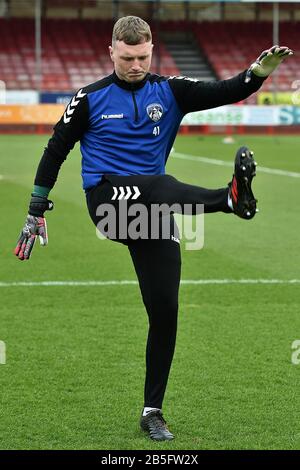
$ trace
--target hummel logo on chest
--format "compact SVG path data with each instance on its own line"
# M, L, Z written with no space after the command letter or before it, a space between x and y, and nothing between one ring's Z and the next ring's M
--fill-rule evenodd
M103 114L101 115L101 119L122 119L124 118L124 114L122 113L120 114Z

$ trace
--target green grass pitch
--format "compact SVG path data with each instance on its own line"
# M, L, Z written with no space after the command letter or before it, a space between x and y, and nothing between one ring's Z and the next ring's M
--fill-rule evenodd
M23 287L3 286L4 282L39 281L136 280L127 249L119 244L98 239L87 211L80 176L80 155L78 145L62 167L57 184L51 194L56 209L48 215L49 246L43 249L37 243L30 262L20 262L12 254L18 234L24 222L35 171L48 136L1 136L0 141L1 252L0 275L0 340L5 342L7 350L6 364L0 364L0 449L7 449L265 449L300 449L299 409L300 366L292 363L292 342L300 337L300 285L295 283L267 284L181 285L179 324L176 350L163 409L170 428L176 437L173 442L154 443L139 431L138 421L143 402L144 354L147 331L147 319L137 285ZM253 185L260 212L251 222L221 213L205 215L205 245L200 251L183 251L182 279L255 279L299 280L300 252L300 178L259 171ZM232 162L237 147L244 144L251 147L260 166L300 174L300 137L238 136L234 145L223 145L221 137L179 136L175 143L175 152ZM232 177L231 167L177 158L173 155L168 161L167 172L183 181L211 188L224 187Z

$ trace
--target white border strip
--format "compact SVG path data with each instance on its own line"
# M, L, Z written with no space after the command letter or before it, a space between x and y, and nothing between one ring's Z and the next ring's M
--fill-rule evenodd
M170 156L180 159L187 160L196 161L200 163L204 163L222 166L231 167L233 170L233 163L219 159L208 158L206 157L196 156L180 153L174 152ZM278 169L273 169L266 167L257 166L257 171L260 172L282 176L294 177L295 178L300 178L300 173L296 172L292 172Z
M134 280L112 280L108 281L41 281L37 282L33 281L7 282L0 282L0 287L46 287L65 286L69 287L78 286L90 287L97 286L109 286L132 285L138 285L138 281ZM255 284L300 284L300 279L224 279L199 279L197 280L181 280L181 285L213 285L220 284L218 285L235 284L244 284L248 285Z

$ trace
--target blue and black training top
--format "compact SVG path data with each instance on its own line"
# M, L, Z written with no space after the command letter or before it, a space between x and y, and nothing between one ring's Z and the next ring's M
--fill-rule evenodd
M250 82L245 83L246 70L231 79L220 81L203 82L185 77L167 77L148 73L142 82L129 83L119 79L115 72L104 78L79 90L69 103L60 121L55 125L53 134L48 143L39 165L35 180L35 185L51 188L54 186L61 165L76 142L80 141L82 160L82 171L83 187L85 192L98 184L104 174L125 175L155 175L164 174L166 163L181 121L185 114L237 102L246 98L261 87L264 79L252 74Z

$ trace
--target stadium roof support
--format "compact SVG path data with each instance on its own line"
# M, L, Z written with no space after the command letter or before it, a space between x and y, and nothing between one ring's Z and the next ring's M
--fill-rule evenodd
M42 0L35 0L35 54L36 64L35 71L36 75L35 79L36 85L36 89L39 93L41 91L42 77L42 59L41 36L41 16Z
M274 2L273 5L273 45L279 45L279 6L278 2ZM277 99L278 79L277 81L278 75L278 70L279 69L275 70L272 77L273 81L272 80L273 85L273 89L274 103L277 103Z

